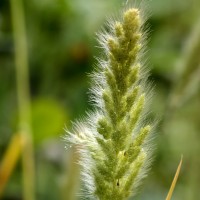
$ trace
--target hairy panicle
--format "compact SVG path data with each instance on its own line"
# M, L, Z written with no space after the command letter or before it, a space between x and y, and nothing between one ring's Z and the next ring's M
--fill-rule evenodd
M139 182L145 175L145 171L151 162L151 149L149 146L149 136L154 128L154 122L149 123L148 116L149 110L149 106L148 102L151 97L151 89L147 81L148 71L145 66L146 62L143 56L145 50L143 45L146 35L143 26L145 19L139 9L131 7L123 11L121 18L117 20L111 20L107 23L109 30L103 30L98 36L99 43L103 52L104 58L97 58L98 64L95 71L92 75L93 85L90 100L94 105L96 110L92 113L88 113L84 122L77 122L72 133L68 132L66 139L69 143L80 145L81 158L80 163L83 168L83 179L88 198L93 199L106 200L110 199L115 200L123 200L128 198L134 194Z

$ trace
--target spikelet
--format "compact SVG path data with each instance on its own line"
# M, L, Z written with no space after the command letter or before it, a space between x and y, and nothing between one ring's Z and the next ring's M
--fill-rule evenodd
M95 105L96 111L89 114L85 122L77 122L74 127L74 131L67 133L66 140L72 144L78 144L81 156L80 164L83 166L83 181L89 198L103 200L122 200L127 199L134 194L139 181L144 175L144 169L149 163L149 146L146 141L152 129L153 124L148 122L147 118L148 114L148 107L147 102L150 96L149 87L147 87L147 74L143 66L143 61L141 55L143 51L143 20L138 9L134 8L130 8L124 11L124 12L121 20L108 23L110 28L109 32L103 31L98 38L100 44L105 54L105 59L99 59L98 69L93 74L93 85L91 99Z

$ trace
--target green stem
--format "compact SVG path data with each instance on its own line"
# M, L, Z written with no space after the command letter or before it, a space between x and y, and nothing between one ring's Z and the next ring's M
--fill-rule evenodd
M29 82L28 61L28 53L26 33L24 12L22 0L11 0L11 13L13 28L13 32L15 51L16 78L16 82L19 114L19 130L24 141L23 149L22 154L23 176L23 200L35 200L34 176L35 178L34 159L34 154L32 138L31 124L30 99Z

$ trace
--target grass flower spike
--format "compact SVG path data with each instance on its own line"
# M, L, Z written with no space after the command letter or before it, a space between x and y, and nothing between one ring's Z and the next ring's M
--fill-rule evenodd
M152 129L152 125L148 123L147 114L148 114L147 101L149 98L149 90L147 86L147 74L144 69L141 54L143 51L142 43L145 36L141 33L143 29L143 20L138 9L134 8L128 8L123 14L120 20L109 23L110 30L99 34L99 41L104 51L104 59L98 59L98 69L93 74L93 85L91 99L94 103L96 109L93 113L89 113L87 119L83 122L77 122L74 127L74 133L68 132L66 138L69 143L78 144L80 148L81 158L80 164L82 165L84 186L86 187L88 197L92 199L107 200L122 200L127 199L134 194L139 181L144 175L144 170L149 163L149 146L146 141Z

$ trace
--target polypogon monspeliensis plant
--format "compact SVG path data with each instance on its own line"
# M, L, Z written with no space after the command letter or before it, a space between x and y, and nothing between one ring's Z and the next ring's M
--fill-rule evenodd
M95 110L89 113L84 121L79 121L75 123L72 133L68 131L66 138L68 143L77 145L80 155L80 163L82 167L82 179L87 192L86 194L88 199L109 200L124 200L135 194L136 188L141 181L151 161L151 152L149 136L152 131L154 124L149 118L149 99L151 95L150 89L147 78L148 74L144 57L144 45L145 37L143 25L144 25L144 19L139 9L133 8L129 8L122 12L122 17L117 20L112 20L107 23L109 30L105 29L97 37L104 55L98 59L98 67L92 75L92 79L91 100L94 104Z

